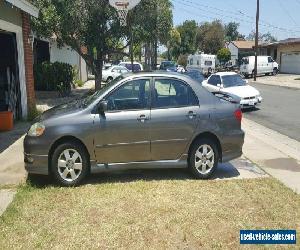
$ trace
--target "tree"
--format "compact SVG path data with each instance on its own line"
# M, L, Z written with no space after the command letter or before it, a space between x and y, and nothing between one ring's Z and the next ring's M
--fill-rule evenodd
M231 53L229 49L227 48L222 48L217 52L217 57L218 59L221 63L225 63L231 59Z
M212 22L211 23L207 22L204 23L199 26L197 30L196 43L199 50L210 54L216 54L220 48L224 47L224 43L225 33L224 27L221 22L222 21L216 20Z
M180 54L181 38L181 36L179 32L176 28L172 28L169 33L169 37L170 37L169 41L167 42L168 54L168 60L175 59L177 59Z
M197 23L193 20L187 20L181 25L177 26L176 30L180 33L181 41L179 50L180 54L194 54L197 49L196 45L196 41Z
M225 40L229 42L231 41L240 40L245 40L245 36L239 33L238 29L240 25L239 23L234 22L230 22L224 26L225 32Z
M178 64L183 66L184 67L188 66L187 65L188 55L186 54L182 55L181 54L178 58L177 62Z
M275 42L278 40L269 32L265 33L259 33L258 36L258 40L264 42ZM247 40L251 40L254 41L255 39L255 31L250 31L252 32L248 35Z
M36 33L40 36L47 38L55 36L59 44L65 44L70 46L82 56L95 75L95 89L101 89L102 71L103 61L107 55L118 54L123 53L124 48L128 45L129 32L128 27L121 27L118 19L117 12L109 4L107 0L88 0L84 1L80 0L34 0L40 11L40 15L38 19L33 22L33 27ZM120 41L124 41L121 47Z

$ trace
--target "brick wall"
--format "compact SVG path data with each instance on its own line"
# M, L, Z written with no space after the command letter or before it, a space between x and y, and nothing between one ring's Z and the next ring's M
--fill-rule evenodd
M31 45L28 41L29 36L31 32L30 23L30 18L28 14L24 12L22 12L22 24L23 40L24 52L25 72L26 83L27 97L27 101L28 111L29 113L34 110L35 110L35 96L34 86L33 65L33 54Z

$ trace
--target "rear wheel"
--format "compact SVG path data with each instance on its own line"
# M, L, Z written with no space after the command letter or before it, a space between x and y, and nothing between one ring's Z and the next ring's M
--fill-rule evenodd
M51 171L55 179L60 185L65 186L75 186L81 183L88 173L88 167L89 169L88 160L88 156L83 146L77 143L64 143L58 146L55 150L52 157L51 164Z
M192 146L189 157L189 166L190 170L195 177L199 179L207 179L213 174L217 167L219 158L217 147L215 142L212 140L208 138L204 138L196 141Z

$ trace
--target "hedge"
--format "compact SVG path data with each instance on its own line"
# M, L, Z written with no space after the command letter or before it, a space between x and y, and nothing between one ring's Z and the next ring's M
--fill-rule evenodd
M71 87L74 81L75 81L76 75L75 71L71 65L66 63L56 62L52 63L46 62L41 63L43 64L38 64L34 65L34 70L35 88L36 90L45 91L58 91L65 95L71 92Z

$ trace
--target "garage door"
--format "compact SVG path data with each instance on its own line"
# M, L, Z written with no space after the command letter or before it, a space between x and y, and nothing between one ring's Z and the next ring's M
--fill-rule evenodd
M283 53L281 57L281 67L280 71L283 73L300 74L300 52L292 52L288 53Z

